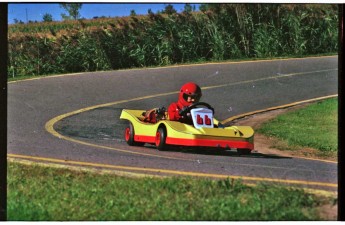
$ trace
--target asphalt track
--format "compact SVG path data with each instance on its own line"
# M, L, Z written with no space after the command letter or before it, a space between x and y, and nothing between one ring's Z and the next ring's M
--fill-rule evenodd
M338 66L338 56L300 59L268 60L260 61L190 65L159 68L74 74L14 82L8 83L8 157L47 163L128 172L138 174L169 175L184 175L215 178L239 178L248 183L262 181L300 186L306 188L320 190L337 191L337 162L286 157L260 153L260 149L255 149L254 153L248 156L239 156L233 151L219 152L208 149L195 149L177 148L164 152L157 151L153 146L135 147L127 146L123 139L125 122L118 119L123 108L136 109L148 109L156 107L167 106L177 99L177 91L183 83L190 81L197 82L202 88L203 94L202 101L210 103L215 109L215 117L224 121L237 115L306 100L337 94Z

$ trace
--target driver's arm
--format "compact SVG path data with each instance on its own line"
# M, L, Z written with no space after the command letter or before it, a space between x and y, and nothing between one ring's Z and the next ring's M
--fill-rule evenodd
M168 108L168 110L169 120L176 121L177 121L182 117L179 114L179 110L180 110L177 105L176 103L172 103Z

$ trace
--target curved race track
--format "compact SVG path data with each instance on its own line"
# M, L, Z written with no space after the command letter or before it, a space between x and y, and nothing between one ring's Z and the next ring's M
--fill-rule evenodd
M130 172L142 174L175 175L189 175L203 177L223 178L227 177L240 178L247 182L266 181L302 186L308 188L337 191L337 164L333 162L284 157L260 153L260 148L249 156L240 156L230 151L220 153L211 150L182 148L160 153L150 145L142 147L129 147L123 140L124 121L118 120L122 108L139 109L147 109L164 106L177 99L177 91L184 82L195 81L202 87L203 93L202 101L210 103L216 110L216 116L220 121L239 114L304 100L337 94L338 57L332 57L229 63L220 63L169 67L161 68L75 74L8 83L8 157L44 162Z

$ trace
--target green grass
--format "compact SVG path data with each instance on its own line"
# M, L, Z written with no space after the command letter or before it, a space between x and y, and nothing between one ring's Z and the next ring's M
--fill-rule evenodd
M333 98L316 103L301 109L277 116L277 117L263 124L257 131L258 132L268 136L272 136L284 141L289 145L292 150L295 147L307 147L316 149L322 154L330 154L338 152L338 125L337 127L338 119L338 98Z
M281 186L261 184L257 186L247 186L240 181L232 180L215 180L177 177L167 178L136 178L122 177L111 174L102 174L58 168L53 168L36 165L26 165L15 162L8 162L8 188L7 207L8 221L35 221L39 220L52 221L75 221L86 220L90 221L99 220L105 221L112 220L196 220L204 221L221 220L320 220L314 208L335 199L328 198L321 199L300 189Z

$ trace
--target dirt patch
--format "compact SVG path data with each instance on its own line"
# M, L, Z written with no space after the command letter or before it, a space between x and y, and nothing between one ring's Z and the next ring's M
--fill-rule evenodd
M296 149L292 150L284 141L281 141L276 138L272 137L268 137L258 133L255 133L255 150L260 153L267 154L272 154L291 157L303 157L313 159L317 159L328 160L337 162L337 154L325 155L321 154L318 150L310 148L300 147ZM237 125L246 125L251 126L255 130L259 128L263 122L270 120L281 114L298 109L305 107L310 104L305 104L283 109L272 110L272 111L261 113L246 117L233 121ZM274 146L279 146L279 150L277 147Z
M322 206L321 206L317 208L318 215L323 219L329 221L335 221L339 218L337 218L338 210L338 204L327 204Z

